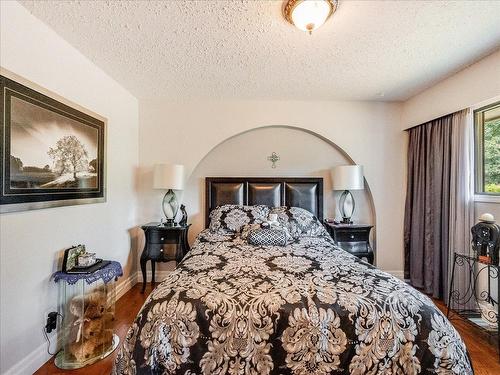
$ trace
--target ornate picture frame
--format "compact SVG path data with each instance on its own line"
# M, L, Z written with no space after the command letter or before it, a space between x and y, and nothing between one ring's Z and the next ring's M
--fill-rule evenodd
M60 97L2 69L0 77L0 172L0 213L73 205L105 202L106 198L105 186L106 168L105 152L106 130L106 119Z

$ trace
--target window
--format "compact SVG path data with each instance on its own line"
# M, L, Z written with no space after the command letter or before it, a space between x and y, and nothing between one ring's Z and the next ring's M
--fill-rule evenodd
M500 101L486 107L474 111L475 135L475 159L476 163L475 178L475 186L476 194L491 195L500 195Z

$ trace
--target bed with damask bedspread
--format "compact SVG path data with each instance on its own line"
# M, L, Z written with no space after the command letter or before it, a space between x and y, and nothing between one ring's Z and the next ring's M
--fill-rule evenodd
M473 370L464 343L450 323L430 299L398 279L337 248L316 218L297 209L281 208L292 240L285 246L253 246L245 240L245 227L255 225L255 211L234 214L235 206L212 214L212 226L199 234L192 249L176 269L151 293L130 329L118 354L114 374L414 374L472 374Z

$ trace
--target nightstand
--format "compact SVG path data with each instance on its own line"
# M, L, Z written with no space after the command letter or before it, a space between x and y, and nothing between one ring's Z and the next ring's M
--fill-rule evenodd
M339 224L329 223L325 221L324 224L336 245L361 259L366 258L369 263L373 265L374 258L374 254L369 241L369 238L372 225L356 224Z
M141 255L140 262L141 270L143 278L143 283L142 292L144 292L147 280L146 275L146 269L147 261L151 260L152 276L152 284L155 283L155 262L181 261L185 255L190 249L188 241L188 231L191 224L184 226L168 226L157 223L149 223L140 227L144 230L145 236L145 245ZM175 244L175 254L168 254L168 244Z

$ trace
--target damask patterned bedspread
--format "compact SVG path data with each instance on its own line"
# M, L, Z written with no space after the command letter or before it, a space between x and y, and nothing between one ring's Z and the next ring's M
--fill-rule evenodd
M216 235L207 230L199 235L192 249L174 272L151 293L129 331L117 357L114 374L297 374L454 374L467 375L473 372L466 348L457 332L430 299L396 278L361 261L333 245L329 237L305 237L285 247L256 247L248 244L237 236Z

